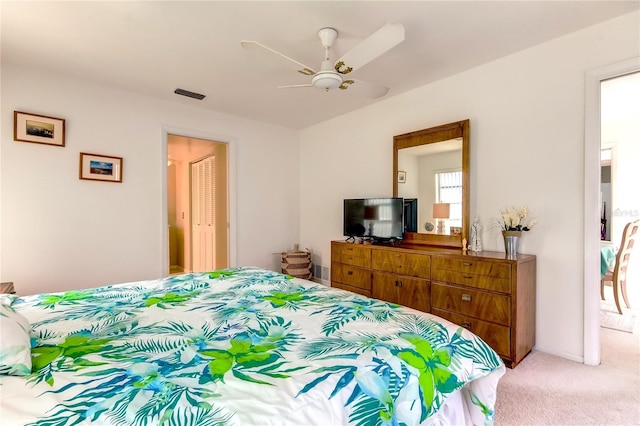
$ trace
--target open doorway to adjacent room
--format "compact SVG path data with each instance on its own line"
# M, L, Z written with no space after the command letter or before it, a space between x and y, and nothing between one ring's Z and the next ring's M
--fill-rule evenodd
M193 138L172 134L167 134L167 204L168 250L167 256L170 274L208 271L229 267L228 198L228 144L214 141Z
M640 197L637 186L640 181L640 86L640 72L636 71L604 80L600 84L600 210L601 220L600 239L601 277L605 274L603 292L604 299L600 301L600 317L602 362L612 363L611 355L624 353L637 346L640 329L640 248L633 249L626 270L626 277L621 273L626 284L629 306L623 300L622 279L617 287L613 285L612 274L605 273L606 269L613 270L617 261L615 255L621 248L623 232L627 224L640 219ZM618 304L614 303L614 292L618 293Z

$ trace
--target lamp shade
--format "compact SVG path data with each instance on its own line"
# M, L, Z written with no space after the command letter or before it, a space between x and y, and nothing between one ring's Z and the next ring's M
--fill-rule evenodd
M450 204L448 203L434 203L433 206L433 217L437 219L448 219L450 216Z

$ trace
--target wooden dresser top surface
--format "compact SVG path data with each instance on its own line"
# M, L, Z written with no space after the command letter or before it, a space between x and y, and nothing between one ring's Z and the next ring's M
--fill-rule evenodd
M401 251L410 251L436 255L451 255L462 256L466 258L474 259L511 260L519 263L529 261L536 259L536 255L526 254L517 254L516 259L507 259L505 252L491 251L481 251L479 252L465 251L458 249L447 248L431 246L402 244L403 243L386 245L382 244L362 243L356 243L337 240L332 243L370 247L373 249L396 250Z

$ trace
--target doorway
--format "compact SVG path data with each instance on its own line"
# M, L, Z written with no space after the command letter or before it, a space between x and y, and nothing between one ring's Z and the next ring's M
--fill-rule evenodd
M601 190L603 201L608 200L607 211L607 225L605 238L600 238L619 244L624 226L629 222L640 218L640 205L636 183L640 181L640 172L637 167L640 162L640 100L640 71L601 81Z
M228 143L194 138L168 133L167 138L167 249L168 274L209 271L229 267L229 234L228 230L229 194L228 164L229 154Z
M601 208L600 182L601 172L601 166L602 132L604 124L601 117L602 82L640 71L640 56L632 59L590 71L586 74L585 105L585 133L584 224L584 351L583 362L588 365L599 365L601 360L600 341L600 268ZM611 226L612 238L615 239L615 226ZM615 202L616 197L614 189L612 201Z

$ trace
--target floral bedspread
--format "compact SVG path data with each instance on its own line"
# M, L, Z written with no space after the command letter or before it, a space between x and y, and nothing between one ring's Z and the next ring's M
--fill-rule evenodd
M205 273L179 275L159 280L122 284L84 290L28 296L16 299L11 306L29 320L31 327L32 374L25 376L0 376L0 423L4 425L34 425L61 426L83 424L118 425L259 425L280 424L303 425L409 425L447 422L438 411L453 394L462 398L465 413L452 413L472 424L492 424L497 383L505 370L497 354L472 333L435 316L265 270L245 267Z

